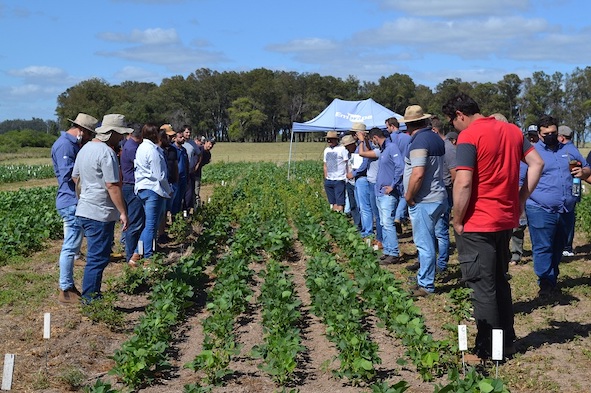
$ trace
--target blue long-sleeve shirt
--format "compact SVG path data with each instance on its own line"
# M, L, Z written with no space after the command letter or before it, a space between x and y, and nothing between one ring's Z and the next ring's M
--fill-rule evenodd
M396 143L393 143L389 138L386 139L381 147L381 153L378 162L378 170L375 188L375 192L376 196L381 196L386 195L384 187L389 186L393 188L393 193L396 195L402 195L402 179L404 168L404 159Z
M56 199L56 208L60 209L71 206L77 205L78 200L75 189L75 184L72 179L72 172L76 157L80 149L77 138L71 135L66 132L62 131L60 136L52 146L51 153L54 172L58 182L58 189Z

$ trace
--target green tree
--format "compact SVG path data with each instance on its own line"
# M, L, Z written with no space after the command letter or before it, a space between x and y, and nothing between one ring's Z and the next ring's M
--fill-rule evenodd
M565 105L566 111L563 120L563 124L570 126L574 132L573 142L578 146L583 146L588 134L587 128L591 117L591 66L584 69L577 68L569 75L567 75L565 82Z
M78 113L82 112L95 117L101 121L103 115L110 113L110 109L113 107L115 95L110 85L102 79L95 78L83 81L74 86L69 88L63 93L58 96L56 112L61 129L65 129L70 126L66 119L74 119Z
M497 83L501 96L504 107L500 109L500 113L505 113L509 122L525 126L520 123L519 114L519 97L521 90L522 81L518 75L514 74L508 74L503 77L503 79Z
M228 110L231 122L228 133L230 141L253 141L257 128L266 120L266 116L262 111L258 109L258 104L250 98L246 97L242 97L233 101L231 106Z

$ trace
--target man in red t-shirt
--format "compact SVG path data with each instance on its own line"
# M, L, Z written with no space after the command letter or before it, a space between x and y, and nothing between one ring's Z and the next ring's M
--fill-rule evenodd
M444 104L442 111L448 118L451 125L458 131L456 176L453 188L453 225L455 232L461 270L463 279L473 291L472 301L478 330L474 351L479 359L488 359L492 353L492 328L504 330L504 355L512 355L515 351L514 342L515 338L514 317L510 286L505 275L509 261L509 244L512 228L516 227L525 202L537 184L545 163L517 126L481 115L478 104L465 93L459 93ZM523 186L519 189L519 174L520 160L528 164L528 171Z

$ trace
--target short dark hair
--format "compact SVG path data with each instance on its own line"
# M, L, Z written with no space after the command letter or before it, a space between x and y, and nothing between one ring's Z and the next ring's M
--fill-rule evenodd
M430 118L426 118L428 119L424 119L405 123L407 127L407 131L412 135L412 131L429 127L430 123Z
M391 118L386 119L385 123L388 125L397 127L398 128L399 128L399 124L398 119L394 117L389 117Z
M192 132L192 130L191 126L187 125L183 125L182 129L183 131L186 130L190 130L188 131Z
M436 128L439 132L439 133L443 133L443 122L436 116L432 116L431 119L431 126L432 128Z
M554 125L558 128L558 120L555 118L549 115L542 115L538 120L536 124L538 128L538 132L542 131L541 130L541 127L546 127L546 128L551 126Z
M385 136L383 130L377 127L374 127L369 130L369 137L372 138L375 136L379 136L381 140L381 138L385 138Z
M464 93L460 92L454 96L449 99L442 107L442 111L445 115L451 119L455 119L457 110L468 116L470 116L480 112L479 105L471 97Z

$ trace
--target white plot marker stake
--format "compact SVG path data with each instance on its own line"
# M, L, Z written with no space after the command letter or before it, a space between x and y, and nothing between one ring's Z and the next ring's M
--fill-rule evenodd
M1 389L4 390L11 390L12 381L14 366L15 354L5 354L4 362L3 375Z
M45 313L44 316L44 322L43 339L49 339L50 337L50 333L51 317L50 313Z
M138 254L142 256L143 256L144 253L143 242L144 241L140 240L139 239L137 247L138 251Z
M499 361L503 360L503 329L492 329L492 358L496 363L496 378L498 378L498 371Z
M458 325L458 338L459 350L461 351L462 357L462 361L464 376L466 373L466 367L464 355L468 348L467 345L467 329L466 325Z

